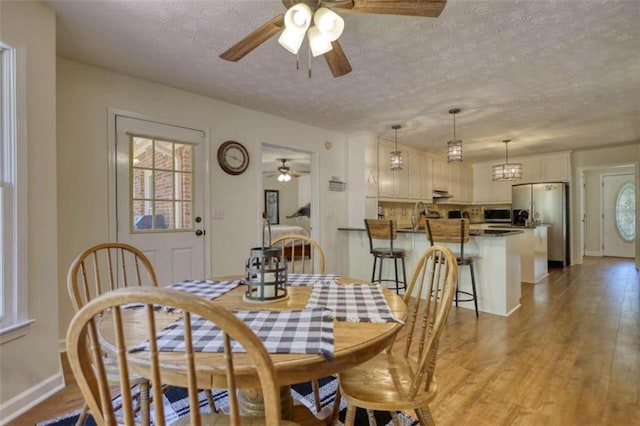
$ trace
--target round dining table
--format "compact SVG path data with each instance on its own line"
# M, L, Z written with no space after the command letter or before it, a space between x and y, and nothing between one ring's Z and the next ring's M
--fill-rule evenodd
M319 354L279 353L271 354L279 383L282 387L281 396L283 400L282 417L304 424L327 424L327 412L319 420L302 405L295 406L290 395L289 385L326 377L367 361L389 346L402 326L401 322L347 322L334 319L334 351L330 361ZM264 303L257 303L245 300L246 285L239 286L210 302L234 311L245 310L300 310L304 308L313 288L308 286L292 286L287 288L288 293L286 299ZM245 411L251 414L259 414L261 398L258 377L246 353L234 353L234 374L238 387L243 390L240 400ZM198 387L202 389L226 388L226 381L223 354L210 352L195 353ZM184 352L160 352L162 382L168 385L187 387L186 369L184 365ZM135 342L138 338L134 330L147 322L143 310L123 310L127 339ZM407 314L406 305L401 297L383 287L383 293L392 314L398 319L404 321ZM128 353L129 361L138 374L149 378L150 372L149 357L143 352ZM101 321L100 332L101 338L107 347L114 339L111 321ZM175 321L176 313L160 313L159 326L168 325ZM344 285L362 283L363 281L341 277L337 282ZM219 280L225 280L239 277L224 277Z

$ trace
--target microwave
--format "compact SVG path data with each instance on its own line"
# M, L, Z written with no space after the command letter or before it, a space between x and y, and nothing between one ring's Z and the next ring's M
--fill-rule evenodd
M501 223L511 223L511 209L484 209L484 222Z

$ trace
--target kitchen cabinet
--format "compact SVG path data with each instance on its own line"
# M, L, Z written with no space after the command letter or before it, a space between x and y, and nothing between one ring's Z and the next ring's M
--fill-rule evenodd
M433 158L428 155L422 155L421 158L422 163L421 174L421 195L420 199L425 202L430 203L432 202L433 188L433 182L432 178L433 170Z
M455 203L465 203L463 204L471 203L473 199L473 181L472 168L462 163L451 163L448 165L449 179L449 193L454 196L448 201Z
M523 167L523 178L517 183L559 182L570 182L570 154L562 152L550 155L530 157L514 160L522 163Z
M441 157L433 156L433 171L432 175L433 183L433 190L449 191L449 165L446 159Z
M408 200L419 200L422 196L422 154L415 150L411 150L401 146L397 147L402 153L404 164L402 170L391 171L389 167L391 151L395 151L395 144L391 142L383 141L378 142L378 196L382 198Z
M472 166L473 182L473 203L481 204L485 203L490 204L511 204L511 186L514 181L493 181L492 176L493 164L475 164Z

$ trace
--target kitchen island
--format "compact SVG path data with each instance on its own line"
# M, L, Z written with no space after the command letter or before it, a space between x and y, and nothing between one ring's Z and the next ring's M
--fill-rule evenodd
M469 241L465 246L465 252L474 257L474 267L479 311L504 316L508 316L520 307L521 284L520 253L520 237L523 232L519 230L486 229L473 231ZM369 242L365 228L343 227L337 229L344 231L349 257L349 276L370 281L373 258L369 251ZM407 280L409 280L414 266L419 258L430 245L425 230L399 229L397 238L394 243L394 247L405 249L407 254L405 259L407 271ZM459 269L459 289L471 292L471 281L469 267L462 265ZM392 262L385 262L382 275L390 279L393 274ZM460 302L458 306L474 310L473 302ZM448 244L443 244L458 253L460 244Z

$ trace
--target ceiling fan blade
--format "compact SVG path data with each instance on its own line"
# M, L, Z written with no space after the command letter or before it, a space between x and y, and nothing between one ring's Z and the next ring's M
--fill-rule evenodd
M430 17L438 17L445 7L447 0L353 0L353 7L346 6L342 6L338 0L334 6L330 5L334 2L325 0L322 4L331 7L339 8L341 12L383 14Z
M352 71L351 66L339 42L336 40L331 43L333 48L328 52L323 55L335 79L336 78L345 75Z
M284 24L284 14L279 14L251 33L219 56L221 58L228 61L237 61L241 59L246 55L259 46L283 28Z

